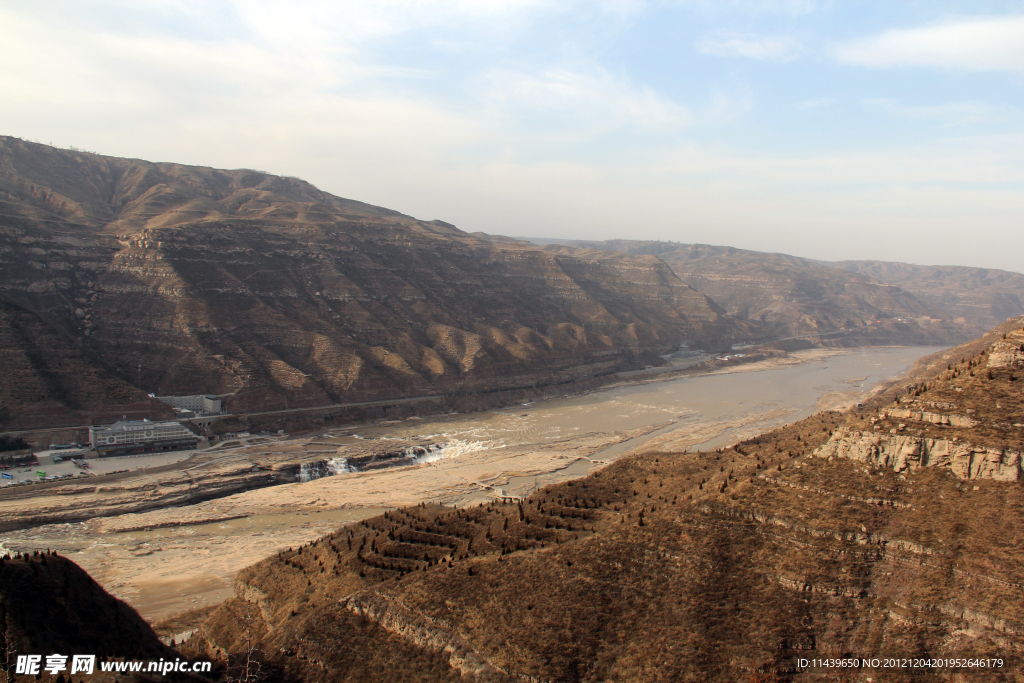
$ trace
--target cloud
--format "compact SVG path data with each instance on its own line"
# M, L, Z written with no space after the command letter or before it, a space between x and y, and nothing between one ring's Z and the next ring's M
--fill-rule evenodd
M488 98L494 107L511 114L542 114L551 121L563 123L568 119L584 125L589 129L606 130L627 126L651 129L665 129L690 123L691 116L686 108L660 95L646 86L639 86L624 78L615 76L603 70L578 70L559 68L530 73L507 71L494 71L489 75L490 85Z
M659 40L623 30L634 13L654 15L668 0L642 7L631 0L399 0L285 3L267 0L136 2L55 0L51 3L0 3L0 132L126 156L233 168L246 166L304 178L324 189L415 215L452 221L465 229L517 234L637 236L720 242L790 251L815 250L817 257L900 257L889 245L894 235L904 235L913 258L1021 267L1019 251L990 248L1015 238L1024 204L1024 141L1014 107L999 107L997 92L941 95L950 102L922 107L909 91L865 102L837 77L788 87L780 68L778 87L760 88L720 76L735 65L725 60L710 65L693 50L680 61L636 64L617 53L619 41ZM766 111L775 96L806 110L832 105L839 126L870 108L908 119L953 124L1003 120L1006 137L969 136L958 128L941 140L928 125L902 149L852 129L857 154L833 153L812 140L791 155L775 148ZM710 33L697 47L705 53L780 62L811 53L811 43L784 37L787 28L765 28L761 33ZM797 1L679 0L710 27L754 13L810 11L811 4ZM971 232L977 255L935 233L936 226ZM668 13L635 23L640 27L674 18ZM794 126L792 105L784 118L787 132ZM765 244L751 244L752 235L764 235Z
M824 5L828 5L829 1L813 0L680 0L678 3L706 14L717 15L740 15L746 17L762 15L779 15L797 17L808 15L817 11Z
M800 46L798 42L790 37L780 36L760 36L751 34L729 33L723 33L713 36L708 36L697 42L696 49L703 54L730 57L744 57L762 60L781 61L790 61L798 56L800 52Z
M1024 71L1024 14L998 17L977 17L951 20L929 26L907 29L892 29L877 35L834 46L830 51L832 57L843 64L876 67L934 67L963 70Z

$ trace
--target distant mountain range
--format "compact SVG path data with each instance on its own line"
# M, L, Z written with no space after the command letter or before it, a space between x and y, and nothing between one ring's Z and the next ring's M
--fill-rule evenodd
M397 212L328 194L303 181L249 170L225 170L110 157L0 137L0 386L0 429L79 424L122 416L167 415L167 409L147 394L226 394L229 409L242 412L437 394L462 394L556 383L652 364L682 344L709 350L794 337L802 344L947 344L970 338L999 319L1022 312L1024 275L972 269L924 269L877 263L822 264L804 259L717 247L626 241L544 244L460 230L442 221L421 221Z
M655 256L666 262L680 279L712 299L734 317L759 324L761 331L781 337L877 325L868 334L872 343L881 343L897 321L911 322L927 332L959 341L978 335L1012 317L1024 314L1024 274L1000 270L957 266L925 266L883 261L819 261L782 254L751 251L729 247L656 241L619 240L591 241L522 238L539 245L553 244Z

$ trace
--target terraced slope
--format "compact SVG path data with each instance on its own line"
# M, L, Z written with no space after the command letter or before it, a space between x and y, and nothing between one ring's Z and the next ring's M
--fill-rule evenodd
M642 364L684 342L707 348L720 348L747 334L746 324L732 320L707 297L686 286L660 259L594 250L545 250L516 240L493 241L470 235L439 221L427 222L325 193L301 181L248 170L229 171L100 156L0 136L0 301L17 317L37 319L88 367L78 405L55 389L3 402L1 425L33 425L37 403L54 403L70 410L137 402L141 394L227 393L229 410L248 411L550 383ZM43 386L48 369L61 365L20 362L16 371L3 365L0 383L21 382ZM24 356L22 343L0 328L0 352Z
M705 453L651 453L629 456L588 477L541 489L527 499L462 510L427 505L394 511L264 561L239 574L236 597L223 605L185 647L194 654L251 652L254 641L273 680L363 680L574 681L821 681L821 673L798 668L800 658L885 657L1000 657L1003 669L969 672L970 680L1022 680L1017 655L1024 644L1024 539L1017 528L1024 509L1019 428L1007 420L1024 410L1020 380L1024 319L1017 319L981 340L931 359L933 374L881 396L875 405L849 414L823 413L720 451ZM868 458L835 447L854 429L890 436L905 434L969 444L966 468L954 459L893 458L867 448ZM836 680L940 681L960 675L947 669L831 672ZM968 414L973 424L911 417L887 430L892 410L911 410L942 401L948 414Z
M3 380L0 384L0 425L31 424L37 426L56 426L69 424L90 424L130 417L174 417L171 409L115 375L105 371L90 352L48 324L32 311L10 304L0 303L0 347L3 353Z

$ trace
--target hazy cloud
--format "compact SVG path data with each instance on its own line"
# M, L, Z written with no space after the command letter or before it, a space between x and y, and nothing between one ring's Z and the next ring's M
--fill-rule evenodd
M908 29L892 29L882 33L835 46L830 51L832 56L841 63L874 67L936 67L966 70L991 70L1024 71L1024 15L996 17L978 17L952 20L928 26Z
M0 133L131 157L233 168L245 166L305 178L327 191L476 230L507 234L662 238L768 248L822 258L881 258L986 264L1021 269L1020 250L990 248L1015 238L1024 206L1024 121L1020 114L1021 17L978 17L925 25L935 14L925 2L905 11L920 28L885 31L878 14L847 3L791 0L417 0L281 2L277 0L49 0L0 3ZM831 53L843 63L881 66L926 65L998 70L976 80L938 71L923 79L894 69L855 79L837 60L810 60L812 50L836 25L866 38L836 46ZM772 64L755 78L734 59L708 59L702 53ZM971 230L970 250L951 238L967 227ZM893 246L894 235L905 236L905 248Z
M830 0L764 0L678 0L679 4L683 4L711 14L740 13L748 16L755 15L769 15L778 14L796 17L810 14L818 10L823 5L828 5Z
M504 110L542 112L561 120L570 119L603 130L627 125L656 129L682 125L690 122L690 114L686 108L660 95L648 87L635 84L627 79L614 76L602 70L582 71L556 68L535 73L496 71L490 75L489 102Z
M724 33L706 37L697 42L696 48L700 53L718 56L751 58L761 60L788 61L797 57L800 51L800 44L792 38L783 36L761 36L749 34L733 33Z

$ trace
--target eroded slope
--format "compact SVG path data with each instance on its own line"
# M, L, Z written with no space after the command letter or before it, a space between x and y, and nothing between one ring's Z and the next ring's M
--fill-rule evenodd
M1020 315L1024 308L1024 274L994 269L957 266L930 266L878 261L841 261L822 265L839 268L900 287L927 304L945 311L955 319L960 318L966 322L988 328L1000 324L1008 318Z

